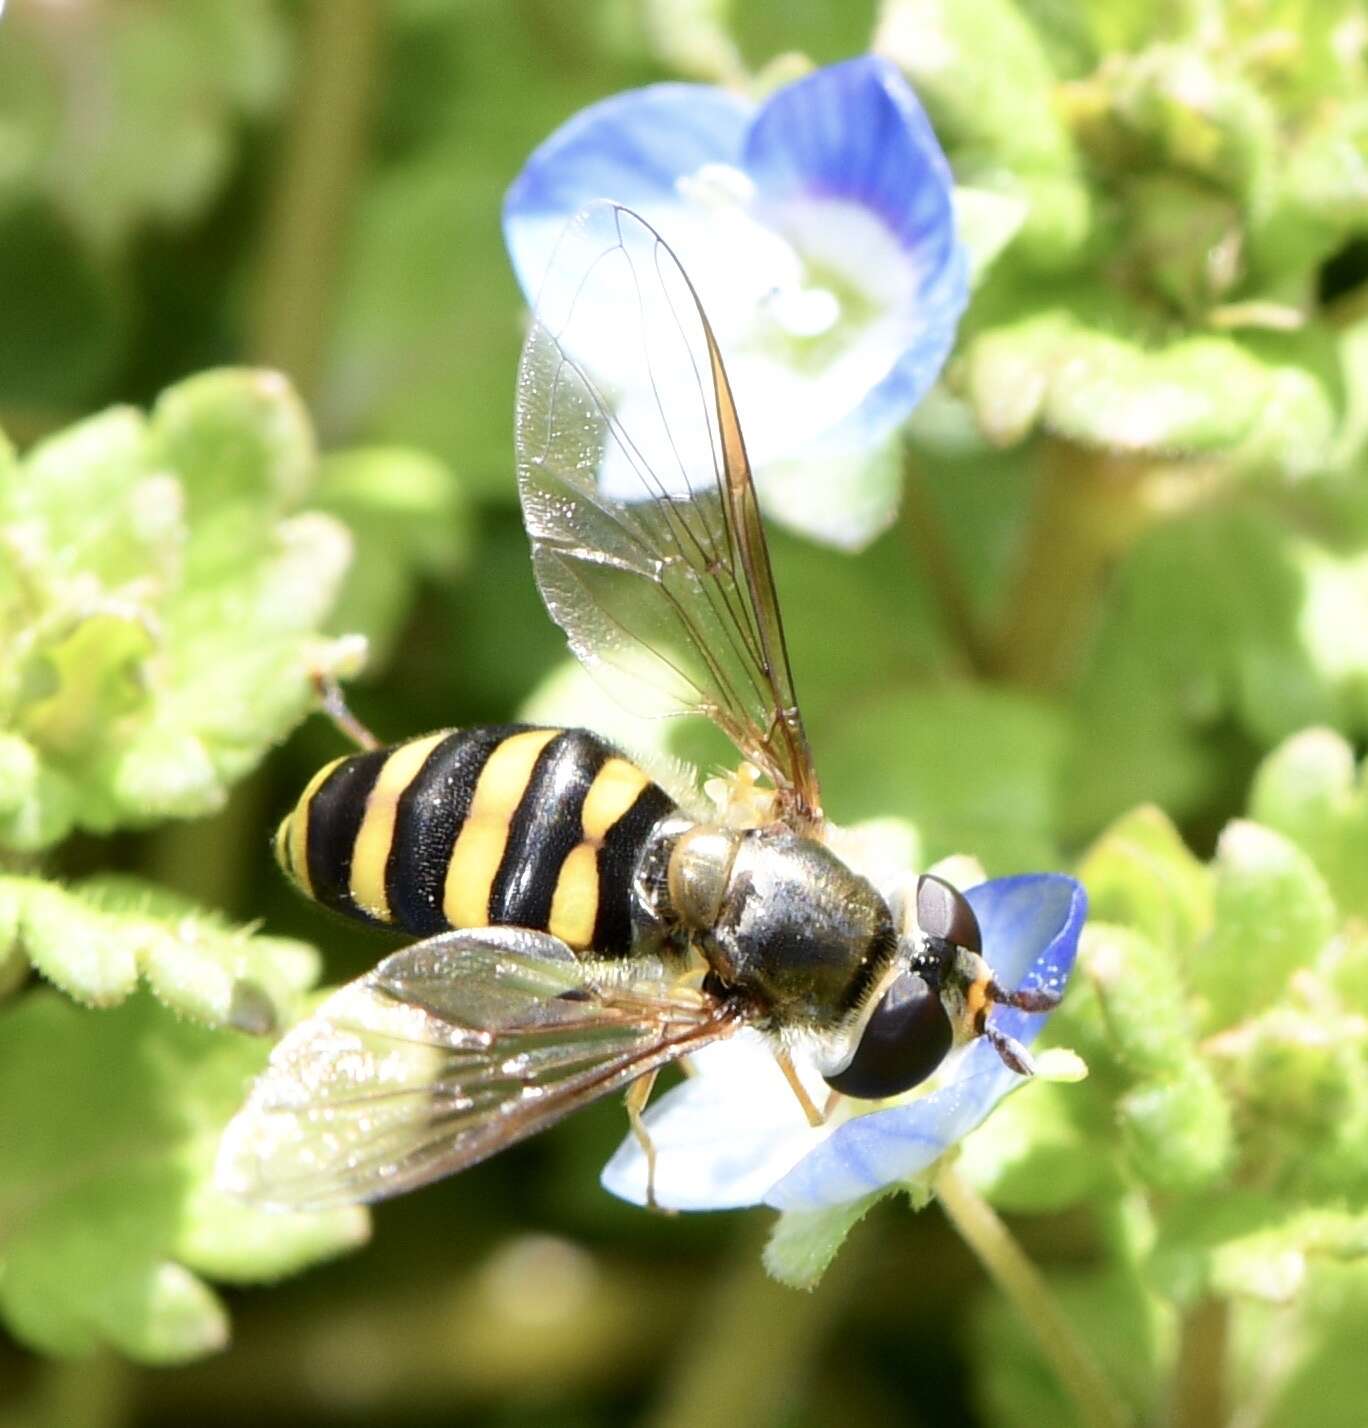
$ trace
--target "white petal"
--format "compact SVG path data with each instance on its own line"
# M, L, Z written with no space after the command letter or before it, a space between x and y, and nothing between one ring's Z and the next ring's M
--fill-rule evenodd
M808 1152L832 1133L833 1127L812 1128L807 1121L766 1043L757 1035L745 1033L700 1053L695 1059L696 1074L648 1109L645 1120L656 1149L655 1198L662 1207L681 1210L722 1209L753 1205ZM609 1191L636 1204L646 1204L647 1160L635 1137L629 1134L603 1171L602 1183Z

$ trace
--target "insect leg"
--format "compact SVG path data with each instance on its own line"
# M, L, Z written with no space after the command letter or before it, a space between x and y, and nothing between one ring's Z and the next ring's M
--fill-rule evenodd
M1042 1012L1052 1010L1059 1005L1061 998L1058 993L1039 988L1028 988L1010 992L995 981L991 980L987 990L987 996L990 1001L1030 1012Z
M1036 1071L1035 1063L1026 1048L1014 1038L989 1023L984 1028L984 1034L1003 1062L1008 1068L1022 1076L1033 1076Z
M774 1057L800 1104L810 1125L818 1128L825 1123L825 1112L817 1108L797 1074L790 1055L786 1049L781 1048L774 1051Z
M331 675L315 672L311 678L322 710L344 736L363 750L373 750L381 747L381 741L352 714L346 703L340 687Z
M643 1112L653 1090L659 1068L642 1075L628 1087L625 1096L625 1104L632 1131L642 1149L647 1161L647 1188L646 1205L648 1209L665 1214L673 1213L658 1204L655 1195L656 1148L643 1119Z

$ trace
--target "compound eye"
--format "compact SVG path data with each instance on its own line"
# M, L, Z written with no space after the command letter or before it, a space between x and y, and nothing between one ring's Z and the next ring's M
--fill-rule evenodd
M952 1026L939 997L931 991L921 977L911 972L899 976L886 992L870 1018L850 1063L841 1072L824 1078L835 1091L860 1099L879 1099L899 1094L926 1079L939 1065L952 1046Z
M917 922L923 934L976 953L982 953L982 937L976 916L964 895L946 881L927 873L919 879L917 894Z

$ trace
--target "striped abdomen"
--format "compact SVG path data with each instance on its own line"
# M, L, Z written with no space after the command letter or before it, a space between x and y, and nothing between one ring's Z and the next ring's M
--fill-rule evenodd
M591 732L508 725L438 733L399 745L341 758L318 772L275 836L276 857L286 872L305 893L332 909L423 936L453 928L512 925L552 932L574 949L614 955L631 948L631 876L655 824L675 807L671 799L639 769Z

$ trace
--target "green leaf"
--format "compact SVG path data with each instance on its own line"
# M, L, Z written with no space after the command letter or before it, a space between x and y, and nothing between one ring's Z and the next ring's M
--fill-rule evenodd
M313 436L301 404L283 379L272 373L224 370L192 378L165 393L149 419L122 407L90 419L40 444L18 465L0 469L0 543L13 558L0 566L0 625L7 656L0 664L0 727L15 776L0 800L0 839L20 849L44 848L77 824L97 831L217 810L228 790L301 716L314 700L311 674L340 668L348 647L319 638L351 552L346 532L329 516L293 512L316 475Z
M985 273L1019 233L1029 211L1029 204L1022 198L984 188L957 185L953 193L956 230L960 241L968 252L971 288L977 286Z
M147 1363L179 1363L222 1347L227 1337L226 1311L191 1267L205 1267L234 1280L274 1275L355 1246L367 1235L367 1215L360 1208L307 1216L282 1216L219 1205L208 1187L218 1135L267 1051L259 1041L209 1032L177 1020L147 997L134 997L118 1010L98 1014L80 1009L49 993L36 992L0 1013L0 1103L6 1107L7 1134L0 1142L0 1313L19 1340L46 1353L76 1356L106 1344Z
M1293 974L1315 956L1336 929L1338 919L1332 898L1310 858L1282 836L1251 822L1237 821L1228 826L1219 840L1214 869L1214 920L1212 929L1191 960L1189 972L1195 990L1203 1000L1202 1020L1207 1029L1222 1028L1274 1004L1281 996Z
M93 1007L111 1007L127 999L141 977L168 1007L199 1022L262 1034L277 1032L294 1018L301 994L313 984L318 972L317 954L305 944L251 934L164 890L131 878L103 877L66 888L34 878L0 877L0 921L12 929L10 938L41 973L75 999Z
M1205 1190L1224 1178L1231 1164L1234 1150L1231 1106L1206 1065L1194 1060L1176 1074L1141 1082L1120 1098L1117 1107L1118 1118L1132 1165L1143 1180L1159 1192L1171 1194Z
M1302 1288L1314 1260L1361 1259L1368 1255L1368 1216L1339 1209L1311 1208L1290 1212L1286 1204L1256 1192L1237 1190L1215 1200L1193 1201L1168 1218L1149 1260L1148 1271L1163 1291L1181 1302L1190 1303L1207 1292L1246 1297L1272 1303L1289 1303Z
M783 1212L775 1222L763 1254L765 1268L772 1277L791 1288L810 1290L815 1287L841 1247L850 1231L878 1201L892 1192L890 1187L859 1200L821 1210Z
M1287 1204L1270 1195L1255 1190L1227 1187L1222 1194L1187 1198L1174 1202L1159 1222L1157 1235L1152 1238L1143 1266L1146 1277L1158 1292L1180 1305L1191 1305L1207 1294L1212 1286L1213 1255L1221 1245L1257 1235L1287 1218Z
M1148 804L1122 816L1101 835L1079 865L1078 876L1088 889L1090 917L1094 923L1119 923L1136 929L1166 951L1165 963L1173 968L1172 952L1181 959L1210 925L1212 914L1211 876L1184 843L1176 827L1160 809Z
M1273 1388L1271 1401L1261 1406L1265 1428L1358 1428L1364 1402L1368 1400L1368 1363L1361 1351L1364 1323L1368 1321L1368 1263L1355 1265L1315 1264L1296 1312L1297 1335L1290 1345L1288 1341L1288 1314L1280 1309L1266 1312L1263 1336L1249 1335L1247 1365L1254 1370L1292 1349L1292 1360ZM1256 1384L1261 1381L1252 1371L1250 1376Z
M1368 1258L1368 1214L1353 1214L1340 1210L1317 1209L1299 1212L1275 1228L1225 1242L1213 1253L1212 1284L1218 1293L1261 1298L1277 1301L1289 1299L1301 1286L1307 1261L1318 1256L1348 1260Z
M1360 1200L1368 1179L1368 999L1338 1002L1333 963L1342 957L1337 938L1315 964L1301 972L1287 1000L1207 1043L1212 1065L1243 1113L1242 1153L1247 1163L1258 1166L1260 1182L1307 1201Z
M207 559L201 547L214 548L222 538L216 522L230 523L236 535L247 518L264 525L301 502L315 480L316 450L307 411L284 375L266 370L222 369L193 376L161 394L149 421L147 459L155 468L179 472L187 498L196 560Z
M1070 307L1032 311L973 336L952 375L966 393L987 436L1001 445L1016 443L1037 426L1056 435L1113 452L1167 455L1223 453L1242 466L1272 466L1294 476L1314 471L1330 460L1341 419L1335 391L1327 386L1323 373L1299 347L1231 337L1189 336L1156 348L1090 325Z
M929 110L961 180L1026 206L1015 250L1032 269L1056 270L1072 266L1092 233L1095 212L1091 193L1076 171L1075 148L1055 101L1055 79L1047 54L1031 25L1010 0L964 0L952 6L926 0L885 0L872 47L905 69Z
M1163 526L1139 541L1112 581L1075 699L1078 737L1071 747L1064 790L1067 825L1084 833L1136 801L1154 800L1177 819L1212 805L1227 806L1247 779L1247 758L1226 734L1234 727L1254 750L1274 745L1310 723L1357 727L1368 656L1355 634L1368 626L1368 594L1363 557L1326 550L1269 512L1246 507L1202 512Z
M1178 960L1171 948L1154 943L1132 930L1092 921L1084 931L1079 964L1101 1015L1101 1041L1116 1066L1119 1093L1114 1110L1131 1168L1148 1184L1167 1192L1191 1191L1208 1185L1226 1173L1235 1151L1231 1105L1208 1065L1199 1057L1194 1022ZM1072 1037L1076 1010L1059 1029L1059 1034ZM1090 1045L1086 1048L1095 1072L1099 1069L1098 1053Z
M1223 300L1244 274L1231 253L1237 251L1241 236L1239 206L1233 198L1190 176L1162 171L1140 173L1125 180L1124 200L1131 222L1125 237L1121 261L1142 265L1147 281L1163 299L1197 325L1204 321L1208 309Z
M962 0L951 7L926 0L885 0L872 47L904 68L931 112L944 141L953 149L986 150L1010 167L1064 169L1072 165L1072 143L1052 104L1054 77L1037 37L1011 0Z
M1196 1034L1178 959L1172 947L1153 942L1139 932L1090 918L1080 946L1080 968L1097 993L1108 1029L1113 1055L1121 1061L1134 1080L1178 1076L1190 1071L1196 1063Z
M1368 865L1368 781L1361 767L1356 769L1353 751L1347 741L1332 729L1314 728L1293 736L1263 760L1250 793L1250 817L1293 840L1313 859L1343 914L1368 918L1368 881L1363 874Z

